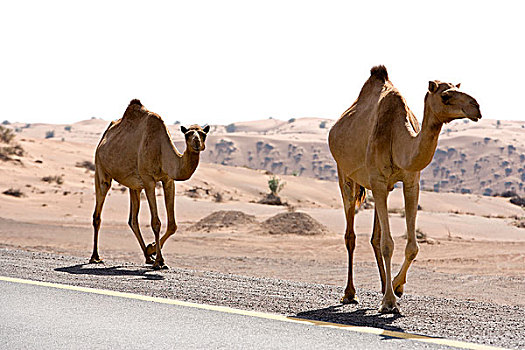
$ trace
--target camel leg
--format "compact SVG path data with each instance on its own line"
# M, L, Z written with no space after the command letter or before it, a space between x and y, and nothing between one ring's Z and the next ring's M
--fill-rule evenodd
M391 272L391 261L394 249L394 242L392 238L389 226L389 222L387 204L388 191L385 183L379 181L372 184L372 190L375 202L375 208L378 216L381 229L380 247L383 258L385 270L385 291L379 312L384 313L399 313L399 308L396 302L396 298L393 291Z
M107 193L111 187L111 183L112 179L108 176L104 176L97 168L95 175L95 188L96 202L94 211L92 224L94 229L94 238L93 251L89 263L100 263L104 262L100 259L98 252L98 237L101 221L101 214L103 206Z
M373 231L371 239L371 242L374 252L381 280L381 290L384 295L385 289L385 270L380 246L381 232L380 224L378 215L376 210L374 210L374 222Z
M138 219L138 215L140 207L140 194L141 190L136 190L129 188L130 200L130 212L129 217L128 224L135 235L140 246L144 254L146 260L145 261L146 264L153 264L153 260L151 255L146 254L146 246L144 242L143 238L141 234Z
M153 178L143 179L147 199L149 204L151 219L151 226L154 233L155 238L156 250L156 257L155 261L153 265L153 269L160 269L169 268L164 264L164 260L161 253L160 240L160 233L161 223L158 214L156 201L155 190L155 182Z
M168 225L165 234L161 237L160 242L160 247L163 248L165 241L172 235L176 232L177 226L175 220L175 212L174 208L175 200L175 184L174 180L169 180L163 183L165 206L166 206L167 214ZM156 243L148 244L147 251L149 253L154 253L156 249Z
M344 295L341 299L341 303L346 304L354 304L358 303L355 287L353 281L353 255L355 247L355 240L356 238L354 228L354 219L355 213L356 195L358 192L355 188L356 184L352 181L346 182L343 174L339 173L339 183L344 206L346 222L345 239L345 244L348 256L348 269L347 284L345 290Z
M167 229L160 241L161 247L162 248L166 240L172 235L176 232L177 228L175 217L175 211L174 207L175 201L175 184L174 180L170 180L163 182L164 196L167 213L167 221L168 219Z
M393 281L393 286L395 294L399 297L403 295L404 285L406 282L407 272L411 264L417 255L419 250L419 248L416 237L415 228L415 224L417 212L417 208L419 193L419 179L416 180L409 183L404 183L403 189L405 202L406 221L407 231L407 242L405 250L405 259L399 272Z

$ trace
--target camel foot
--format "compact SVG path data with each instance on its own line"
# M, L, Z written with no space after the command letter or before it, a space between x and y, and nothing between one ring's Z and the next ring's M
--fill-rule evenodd
M152 256L156 254L156 245L154 241L153 243L149 244L146 248L146 255L151 257Z
M92 256L89 261L90 264L102 264L105 262L97 256L95 257Z
M340 301L341 303L346 305L347 304L358 304L359 302L358 298L355 296L343 296Z
M395 301L391 302L389 302L383 301L381 306L379 310L379 313L386 314L400 314L400 310L399 307Z
M146 256L145 264L154 264L155 261L152 256Z
M152 267L155 270L168 269L169 267L162 262L158 263L156 260Z
M398 298L402 297L404 290L404 285L401 284L394 288L394 293Z
M403 282L399 276L396 276L393 281L392 283L394 291L394 293L397 297L401 297L403 295L404 289L404 285L406 282L406 280L404 281Z

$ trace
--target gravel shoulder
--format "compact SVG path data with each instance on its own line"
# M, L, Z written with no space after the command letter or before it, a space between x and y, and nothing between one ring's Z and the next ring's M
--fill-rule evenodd
M280 279L251 277L215 272L208 272L179 268L160 271L155 271L144 265L107 260L104 265L88 265L84 257L38 252L30 252L3 246L0 250L0 275L4 276L106 289L207 304L274 313L314 320L380 328L512 348L525 348L525 328L522 323L525 318L525 307L519 305L509 306L480 302L426 296L406 295L400 300L403 315L381 315L376 312L382 296L378 293L364 288L358 291L359 305L340 305L338 301L343 292L343 288L329 285L289 281Z

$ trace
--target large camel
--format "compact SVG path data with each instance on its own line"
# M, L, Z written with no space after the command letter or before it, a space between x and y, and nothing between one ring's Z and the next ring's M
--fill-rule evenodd
M438 142L438 138L443 124L459 118L468 118L475 121L481 118L479 106L474 98L458 90L460 84L455 85L438 81L430 81L425 98L423 123L421 127L399 92L389 80L386 68L381 66L371 68L371 75L362 88L357 99L350 108L346 110L329 132L329 148L337 164L339 182L346 218L345 244L348 252L348 281L341 303L357 303L352 268L355 243L354 221L355 207L363 201L367 189L371 189L375 203L375 215L373 232L371 240L381 279L383 296L379 311L383 313L399 313L396 297L402 295L408 269L419 251L415 233L415 224L418 204L420 172L431 162ZM398 274L392 281L391 274L391 261L394 245L390 230L387 206L387 196L398 181L402 181L405 204L407 237L404 262Z
M134 99L130 103L121 119L112 122L103 135L97 147L95 155L95 182L96 204L93 216L94 244L90 263L102 263L98 253L98 235L101 222L100 216L106 195L113 179L130 189L130 211L128 223L135 235L146 258L146 263L153 263L153 269L167 268L161 253L161 249L166 241L177 229L174 212L175 188L174 180L182 181L190 178L198 166L200 153L205 149L205 140L210 128L193 125L188 128L180 127L185 136L187 150L181 155L173 144L169 132L160 116L147 110L139 100ZM138 218L141 189L145 190L151 214L151 225L156 241L146 247L139 228ZM160 238L161 223L158 216L155 189L158 181L162 182L167 213L168 224L165 234ZM153 255L157 256L153 262Z

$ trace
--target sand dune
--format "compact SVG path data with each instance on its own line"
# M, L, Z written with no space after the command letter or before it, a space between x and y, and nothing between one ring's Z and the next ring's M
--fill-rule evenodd
M61 222L72 224L90 225L94 199L93 176L94 172L82 167L82 163L92 161L95 144L51 139L18 137L19 142L26 152L19 162L0 162L0 191L12 188L20 189L24 196L20 198L3 195L0 205L1 217L19 220L21 215L27 222ZM513 224L523 216L523 209L510 203L507 198L492 197L473 194L452 194L421 191L418 225L429 237L444 238L450 235L463 236L469 239L504 241L525 241L525 232ZM255 203L269 192L267 182L270 177L268 171L251 169L247 167L231 166L202 162L195 175L188 181L177 183L177 210L179 218L184 222L195 222L210 213L221 208L244 211L257 217L261 220L280 212L287 211L286 207L274 207ZM338 184L334 182L305 176L282 175L280 179L286 183L280 195L290 206L310 213L334 233L339 234L345 229ZM126 188L114 182L104 210L105 220L124 226L127 221L128 199ZM397 189L389 197L394 234L404 235L404 220L402 216L403 202L401 190ZM358 231L364 234L371 234L372 210L361 210L357 217ZM148 210L141 210L142 222L149 222ZM249 135L240 135L239 139L249 140ZM93 123L102 126L99 121L87 121L88 125ZM164 206L159 196L159 207ZM53 180L44 181L47 176Z
M508 191L512 191L523 197L525 193L525 122L515 121L500 121L483 119L476 123L468 121L456 121L444 126L433 161L422 173L421 182L422 188L437 192L470 193L490 196ZM327 144L327 133L334 121L329 119L315 118L293 118L287 121L272 119L248 122L233 123L234 127L217 125L213 126L207 144L208 149L202 156L203 162L232 166L237 166L270 171L275 174L296 175L326 180L336 180L337 175L336 166L329 152ZM9 126L18 131L19 137L44 138L46 133L53 132L51 139L69 141L95 145L109 123L98 118L67 125L31 124L16 123ZM183 138L178 125L168 125L173 138L178 148L184 148Z

